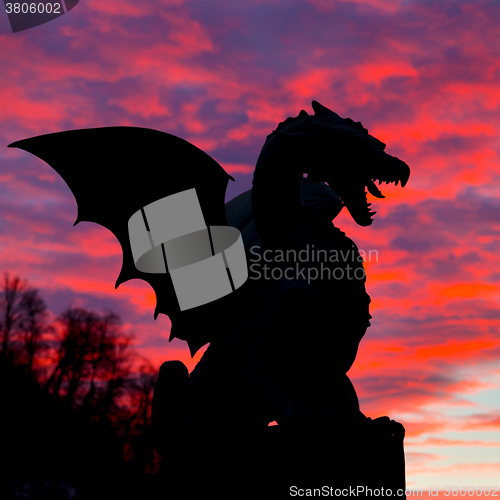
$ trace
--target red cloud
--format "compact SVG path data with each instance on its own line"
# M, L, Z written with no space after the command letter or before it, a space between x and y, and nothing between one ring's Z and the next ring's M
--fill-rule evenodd
M496 346L496 347L500 346L500 342L488 341L490 342L478 341L473 342L467 342L460 344L437 345L430 347L417 349L416 356L426 358L447 357L451 356L455 359L460 356L470 357L471 353L477 351L485 349L489 349Z
M413 173L406 188L383 185L384 200L369 199L378 213L371 228L359 228L345 211L334 221L364 251L377 250L379 259L366 263L367 288L372 297L372 326L362 341L357 359L350 373L359 394L362 408L369 416L394 415L405 424L411 447L418 436L426 437L422 445L457 449L462 440L445 440L440 434L452 428L457 432L499 430L498 412L479 407L475 416L458 419L450 409L464 404L465 397L489 383L488 367L500 358L498 299L499 255L498 150L500 93L498 83L498 6L484 2L409 2L378 0L343 2L317 0L285 6L277 2L200 2L164 1L153 4L125 0L87 1L63 20L56 38L21 35L2 37L0 88L0 131L4 145L21 138L71 128L117 125L145 126L180 135L212 155L239 181L232 188L249 187L252 170L265 138L280 122L304 109L311 113L310 100L317 99L343 116L362 121L372 134L387 143L387 151L409 163ZM148 285L132 281L113 289L121 265L119 244L104 230L87 224L72 228L77 209L70 193L48 166L28 155L4 149L0 177L0 240L2 267L25 277L52 301L53 310L70 303L96 306L113 304L136 335L136 347L158 366L165 359L179 358L192 369L195 363L182 342L168 343L169 321L162 315L155 324L152 318L156 299ZM412 470L432 474L431 457L411 454ZM467 474L476 467L458 464L455 470ZM454 469L436 468L436 476L452 474Z

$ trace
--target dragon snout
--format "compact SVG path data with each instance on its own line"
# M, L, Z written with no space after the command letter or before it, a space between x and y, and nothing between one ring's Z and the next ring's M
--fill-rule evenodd
M372 167L365 170L364 174L357 179L351 176L348 181L345 179L335 179L328 182L342 201L357 224L363 226L368 226L372 224L374 215L377 213L371 210L371 203L368 203L366 190L372 195L378 198L386 198L375 184L376 180L380 186L383 182L387 184L392 183L404 187L408 182L410 175L410 168L406 163L379 150L374 161L371 162Z

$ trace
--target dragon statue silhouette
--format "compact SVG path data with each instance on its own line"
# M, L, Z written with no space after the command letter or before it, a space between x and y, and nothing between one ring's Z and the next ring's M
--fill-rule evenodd
M379 199L384 197L374 182L406 185L410 175L408 164L384 152L386 145L369 134L360 122L345 119L313 100L313 116L302 110L296 118L286 118L266 139L255 168L252 189L223 205L223 198L230 176L210 157L184 140L163 132L131 127L115 127L69 131L30 138L11 144L44 159L63 177L75 196L78 206L78 220L93 221L109 229L117 238L123 250L123 266L116 285L133 278L146 280L154 289L158 300L155 315L166 313L172 321L171 336L187 341L193 356L204 344L211 343L191 374L180 360L163 363L153 396L152 424L155 448L182 490L195 471L200 482L219 485L232 474L220 474L221 469L232 470L233 482L243 477L234 471L251 466L235 466L231 457L242 457L242 451L264 446L274 420L282 435L314 427L325 429L379 429L402 440L404 428L387 417L371 420L360 411L357 395L347 375L371 319L362 258L354 242L331 222L345 206L357 225L371 226L375 213L367 201L367 191ZM154 212L156 200L194 188L203 209L204 224L196 226L202 239L216 227L227 226L239 229L249 268L248 279L222 298L184 311L176 302L174 272L168 273L169 246L155 242ZM266 448L272 464L284 460L286 444ZM143 245L149 256L140 262L137 248ZM130 233L132 220L138 229L135 244ZM280 478L290 477L289 461ZM340 254L350 258L332 259L328 256ZM201 457L200 449L213 450ZM263 276L266 265L271 277Z
M346 373L354 362L359 344L370 324L369 303L362 260L356 245L331 222L345 206L358 225L371 226L375 214L368 203L366 190L378 198L385 198L374 182L406 185L410 175L408 164L384 152L386 145L370 135L360 123L342 117L313 100L314 116L302 111L297 117L284 120L267 138L256 165L252 189L225 204L228 223L240 230L249 259L256 268L256 275L231 297L233 315L216 311L211 315L195 310L187 327L179 326L178 337L188 339L190 330L221 329L212 335L213 340L192 374L179 362L167 362L162 367L154 399L158 450L166 456L173 449L194 449L208 435L216 436L209 447L213 450L222 440L220 435L235 436L242 427L255 439L273 419L285 432L312 426L348 429L364 428L369 433L381 432L402 442L404 427L386 417L371 420L360 411L357 395ZM295 276L285 275L289 261L274 262L265 256L313 254L319 250L351 256L343 261L316 258L302 263ZM261 266L270 260L281 279L264 279ZM400 450L394 469L401 468L399 484L404 483L404 459ZM295 475L288 461L280 477L285 482ZM309 276L320 276L326 265L328 279L309 280ZM373 471L373 460L364 467ZM174 438L170 429L181 431ZM353 483L356 474L348 476ZM238 456L233 449L229 456ZM279 498L274 492L269 498Z

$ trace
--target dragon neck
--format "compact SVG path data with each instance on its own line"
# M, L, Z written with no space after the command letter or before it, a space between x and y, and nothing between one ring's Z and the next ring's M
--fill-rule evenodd
M286 243L283 239L294 227L299 219L304 216L305 209L301 197L301 187L303 175L305 171L303 164L293 153L290 149L283 148L275 138L270 136L266 145L279 147L264 147L257 162L253 178L252 197L252 208L256 227L263 243L274 241L273 245ZM275 144L267 144L271 141L276 141Z

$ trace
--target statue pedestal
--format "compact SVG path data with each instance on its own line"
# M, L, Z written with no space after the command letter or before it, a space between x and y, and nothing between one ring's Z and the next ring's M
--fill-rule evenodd
M313 426L303 429L282 429L278 426L269 428L270 432L275 434L269 441L272 445L269 465L274 491L268 498L290 498L294 496L341 497L369 498L391 496L405 499L405 467L402 428L393 435L389 419L380 422L368 420L363 427L340 426L327 429Z
M227 434L226 439L209 436L197 443L196 450L183 450L181 455L167 455L162 459L163 493L159 498L186 499L211 498L260 500L265 499L273 500L305 497L338 498L353 497L358 498L389 497L406 499L405 493L404 428L400 425L385 417L375 420L368 419L361 425L316 425L312 423L298 427L272 426L258 433Z

